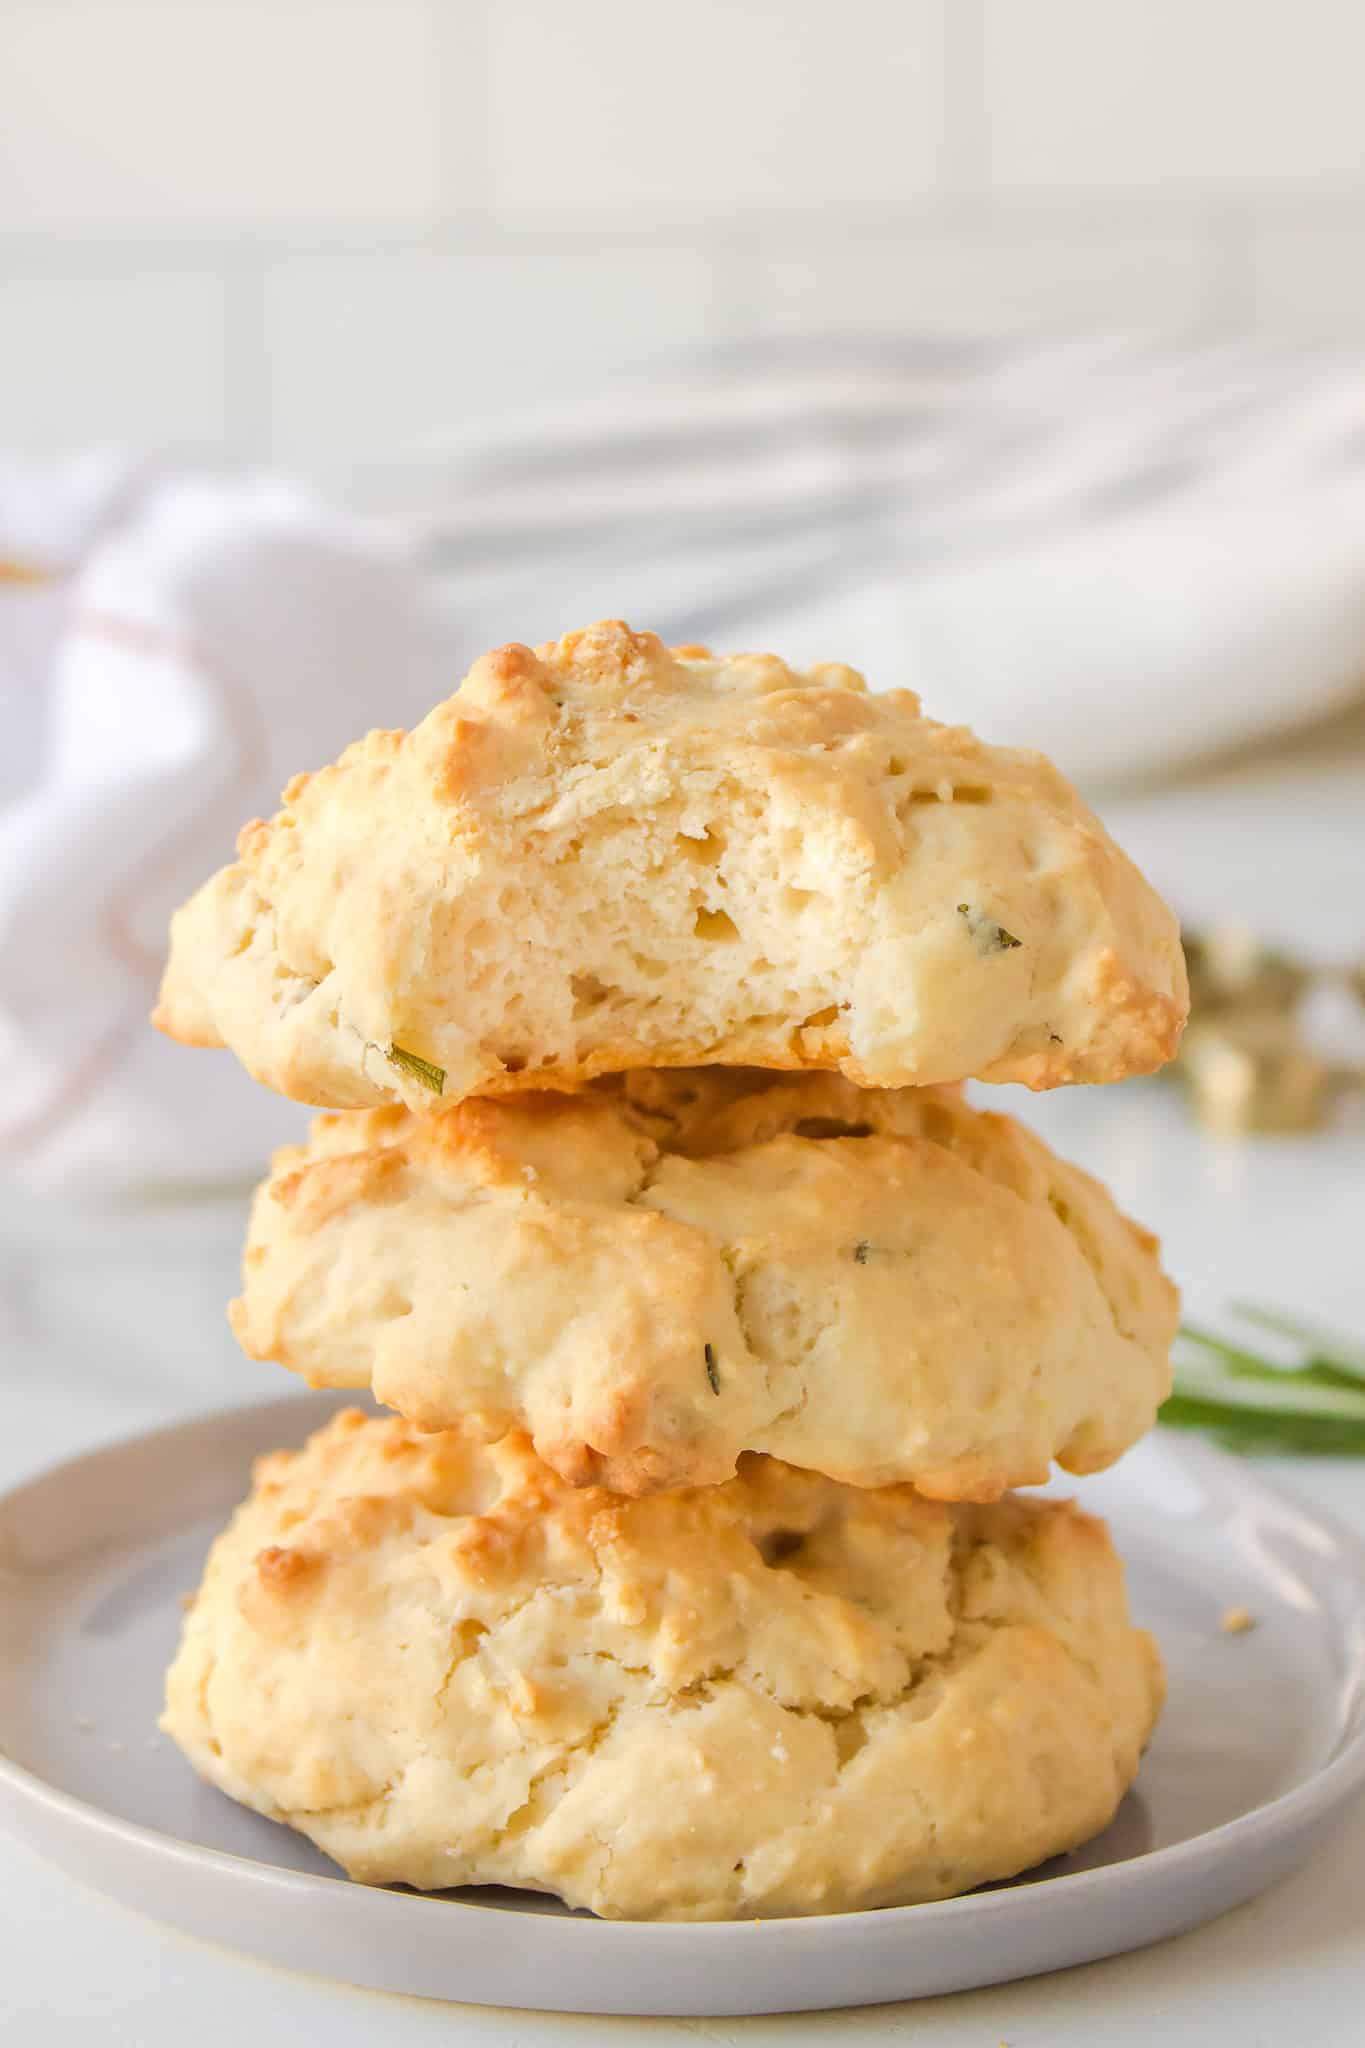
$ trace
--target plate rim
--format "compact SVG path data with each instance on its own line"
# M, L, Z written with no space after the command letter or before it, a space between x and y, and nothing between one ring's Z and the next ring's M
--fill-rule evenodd
M872 1929L892 1930L912 1915L918 1929L966 1917L1006 1917L1034 1897L1066 1903L1122 1886L1157 1887L1168 1873L1187 1878L1245 1836L1278 1842L1308 1831L1365 1789L1365 1717L1326 1762L1278 1796L1184 1840L1112 1863L1024 1884L1013 1880L946 1899L838 1913L711 1921L616 1919L577 1913L536 1915L537 1939L691 1939L752 1941L755 1925L778 1942L841 1930L851 1939ZM377 1913L447 1915L453 1909L513 1919L512 1909L473 1899L359 1884L345 1875L291 1870L246 1855L181 1839L142 1822L128 1820L66 1790L0 1751L0 1819L28 1806L142 1854L181 1863L191 1870L205 1863L224 1884L277 1886L298 1899L361 1898ZM25 1495L65 1475L184 1435L316 1411L321 1419L330 1406L373 1406L355 1393L330 1395L316 1389L192 1413L152 1428L128 1433L47 1465L0 1493L0 1516L22 1501ZM1331 1513L1303 1504L1231 1453L1167 1429L1148 1440L1179 1465L1202 1469L1221 1489L1251 1496L1277 1514L1326 1535L1353 1565L1365 1615L1365 1539ZM563 1929L593 1929L592 1936L565 1936ZM1355 1681L1365 1705L1365 1669Z

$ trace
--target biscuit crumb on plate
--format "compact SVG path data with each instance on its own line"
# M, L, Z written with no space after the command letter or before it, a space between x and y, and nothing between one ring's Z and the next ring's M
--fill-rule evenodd
M1231 1635L1247 1633L1255 1628L1257 1624L1256 1617L1245 1606L1230 1606L1223 1611L1220 1621L1220 1627L1223 1633Z

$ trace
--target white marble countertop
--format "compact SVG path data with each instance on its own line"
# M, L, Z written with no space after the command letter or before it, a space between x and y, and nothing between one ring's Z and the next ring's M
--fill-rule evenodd
M1150 2048L1155 2039L1207 2048L1359 2048L1365 2037L1365 1805L1343 1816L1339 1838L1308 1868L1256 1902L1193 1934L1141 1953L1031 1981L914 2004L766 2020L626 2021L498 2012L380 1996L280 1972L162 1930L129 1908L94 1896L0 1838L0 2041L53 2048L97 2040L111 2048L214 2048L231 2043L497 2044L498 2048L610 2048L610 2043L729 2042L744 2048L914 2040L948 2048ZM244 1198L80 1211L9 1194L0 1196L0 1384L5 1392L0 1485L101 1440L233 1400L256 1400L281 1390L276 1371L240 1357L221 1310L234 1285ZM1348 1103L1325 1136L1219 1141L1193 1127L1175 1087L1159 1081L1031 1099L1000 1090L994 1101L1033 1120L1058 1147L1110 1181L1124 1205L1160 1231L1191 1312L1212 1319L1230 1298L1245 1294L1365 1332L1365 1096ZM1104 808L1117 833L1192 921L1251 916L1266 935L1327 958L1365 952L1365 723L1356 718L1318 747L1301 747ZM1365 1462L1285 1461L1270 1476L1365 1532Z

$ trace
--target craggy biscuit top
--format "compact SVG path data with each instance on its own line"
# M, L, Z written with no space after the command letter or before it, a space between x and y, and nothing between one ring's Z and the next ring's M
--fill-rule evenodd
M564 1486L516 1435L492 1447L461 1430L433 1436L350 1412L337 1418L300 1452L261 1460L253 1493L214 1548L168 1683L167 1728L211 1783L307 1833L360 1880L435 1888L476 1882L527 1885L612 1916L692 1918L819 1912L945 1896L1074 1845L1106 1823L1134 1771L1162 1698L1159 1658L1128 1618L1121 1573L1102 1526L1064 1504L1007 1501L990 1508L945 1508L902 1488L866 1492L754 1458L726 1485L630 1501Z
M838 1069L864 1085L947 1082L973 1075L1042 1087L1148 1071L1174 1052L1188 1000L1175 921L1056 770L1038 755L996 748L925 718L908 691L869 694L855 672L830 664L797 675L772 656L715 657L607 622L537 650L508 645L478 662L461 689L410 733L374 732L317 774L296 776L275 819L243 830L239 853L176 917L157 1024L190 1044L230 1045L257 1077L286 1094L338 1108L582 1083L597 1073L711 1063Z
M908 1480L938 1497L987 1499L1047 1476L1052 1459L1083 1471L1110 1463L1150 1425L1167 1390L1177 1302L1150 1235L1121 1215L1103 1189L1011 1119L976 1111L949 1089L860 1090L836 1075L711 1068L613 1076L576 1095L472 1099L419 1116L399 1107L320 1118L307 1145L281 1151L254 1204L234 1325L249 1353L281 1361L315 1384L365 1388L425 1428L475 1420L491 1436L522 1425L561 1476L632 1493L725 1479L745 1450L761 1450L864 1486Z

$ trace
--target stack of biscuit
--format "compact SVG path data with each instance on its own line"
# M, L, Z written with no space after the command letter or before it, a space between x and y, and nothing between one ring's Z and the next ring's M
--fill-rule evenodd
M1067 1503L1010 1490L1109 1465L1150 1426L1165 1392L1177 1304L1151 1238L1020 1124L964 1100L965 1079L1049 1087L1152 1070L1176 1049L1187 998L1175 921L1058 773L1041 756L992 748L833 664L794 674L772 656L719 658L608 622L543 648L503 647L411 733L375 732L285 792L284 807L177 916L157 1023L187 1044L230 1047L263 1084L329 1109L256 1194L233 1324L245 1349L323 1387L368 1390L393 1416L342 1411L300 1451L273 1453L210 1558L169 1682L165 1727L213 1785L309 1836L358 1880L434 1889L483 1883L531 1888L610 1917L693 1919L811 1914L940 1898L1021 1871L1103 1829L1133 1777L1163 1696L1156 1648L1129 1620L1121 1568L1102 1524Z

